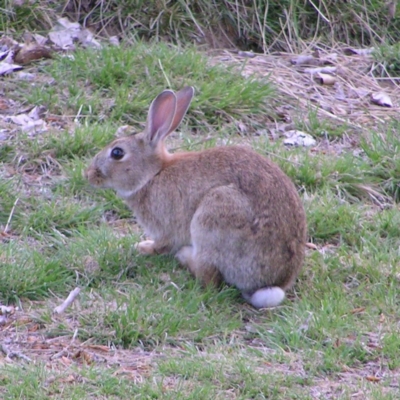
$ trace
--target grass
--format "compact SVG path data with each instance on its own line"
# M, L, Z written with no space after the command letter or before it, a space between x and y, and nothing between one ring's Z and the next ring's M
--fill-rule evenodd
M87 121L102 119L108 122L124 122L138 126L138 122L143 122L149 104L162 88L171 87L175 88L191 85L196 88L197 93L193 108L189 115L191 123L201 129L205 122L207 128L222 123L230 122L232 118L240 118L249 121L262 110L267 113L267 108L262 101L272 95L272 88L268 82L257 79L244 80L239 71L228 71L220 66L210 66L204 56L192 47L184 49L172 48L164 43L156 46L138 42L136 45L124 48L108 47L102 50L101 54L95 51L77 51L73 57L61 57L57 63L51 63L44 70L52 76L60 87L49 97L48 90L43 90L43 86L38 86L28 100L34 104L46 104L51 111L58 112L60 108L68 110L71 115L79 115Z
M318 2L310 2L302 0L284 0L280 2L267 2L259 0L221 1L199 0L188 7L187 2L174 0L158 1L131 0L83 3L76 0L70 0L61 6L56 2L45 0L34 1L30 4L1 0L0 5L0 33L22 32L26 29L42 32L53 26L60 15L95 29L101 36L120 34L132 40L142 39L167 40L176 44L191 43L202 45L210 45L215 48L234 47L260 52L281 50L306 49L305 41L320 41L330 46L339 42L355 46L369 46L386 42L392 46L399 41L398 23L399 13L396 3L383 0L369 0L365 1L353 0L338 3L334 0L325 0Z
M33 363L16 358L10 363L0 356L0 397L7 399L136 399L300 399L331 398L398 399L400 368L399 310L400 220L398 209L398 123L386 123L379 133L363 132L358 155L342 151L337 153L285 147L281 142L251 135L273 118L268 105L273 96L279 101L268 80L244 79L236 69L208 65L205 58L193 49L139 44L132 47L106 48L100 51L80 50L72 58L62 57L41 63L34 91L30 85L17 85L12 75L4 79L7 94L17 103L44 105L63 121L64 130L55 125L49 131L32 137L18 132L0 145L0 160L0 302L20 306L0 336L1 343L32 358ZM303 271L284 304L273 310L256 310L245 304L235 288L223 287L220 291L202 288L171 257L139 257L133 246L142 234L128 208L110 191L92 190L81 175L93 155L113 137L117 126L129 123L132 130L142 129L150 99L169 84L175 89L190 83L197 88L196 98L183 125L170 141L173 148L196 150L224 143L246 142L278 163L297 185L307 212L310 239L319 249L308 251ZM338 129L310 113L304 122L317 138L332 141L342 136ZM52 315L52 310L76 285L82 289L79 297L64 315ZM240 136L233 132L239 123L248 126L248 135Z
M375 49L373 53L374 58L376 62L374 72L377 76L386 77L397 77L400 72L400 45L397 43L390 45L385 43Z

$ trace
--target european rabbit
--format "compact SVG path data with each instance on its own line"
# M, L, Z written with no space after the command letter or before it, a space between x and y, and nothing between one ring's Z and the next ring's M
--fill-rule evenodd
M97 187L112 188L124 199L151 240L146 240L137 244L138 251L144 254L172 253L205 285L210 284L218 285L222 280L237 287L249 303L258 308L276 306L284 299L286 290L293 285L303 263L306 238L306 220L303 206L293 183L274 163L247 147L235 146L217 147L197 152L168 153L163 140L177 128L186 113L194 94L193 87L186 87L176 93L167 89L158 95L150 107L145 130L140 133L116 139L96 155L85 174L90 183Z

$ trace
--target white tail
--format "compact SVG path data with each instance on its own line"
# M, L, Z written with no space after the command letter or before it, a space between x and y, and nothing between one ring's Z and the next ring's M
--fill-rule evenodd
M250 296L244 294L244 298L252 305L256 308L264 308L275 307L279 305L283 301L285 297L285 292L279 287L271 287L265 288L260 289L255 292Z

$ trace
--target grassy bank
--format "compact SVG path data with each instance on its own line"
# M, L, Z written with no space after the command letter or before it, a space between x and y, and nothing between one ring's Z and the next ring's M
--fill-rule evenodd
M399 392L399 253L398 172L398 123L383 124L378 133L363 130L357 151L327 151L317 146L311 150L302 147L288 148L262 131L275 118L271 102L286 102L267 79L242 78L239 67L210 66L196 50L137 44L131 47L105 48L99 51L79 50L72 56L42 62L35 70L35 82L24 82L11 75L3 80L6 97L14 107L45 106L48 131L34 135L14 130L0 144L0 174L0 301L20 307L0 333L1 344L27 357L0 358L0 392L3 399L117 399L251 399L331 399L396 399ZM169 140L172 148L193 150L232 143L246 143L278 163L296 183L306 209L309 225L309 239L317 248L308 252L303 272L284 304L275 310L255 310L243 302L235 288L224 287L221 291L204 290L171 257L140 257L132 247L142 234L126 206L110 191L93 191L81 177L92 156L113 137L118 126L129 123L132 131L142 129L150 99L167 86L178 89L187 84L195 85L197 94L180 131ZM76 285L82 289L79 299L60 317L51 312ZM331 145L346 139L346 131L326 122L324 128ZM298 128L316 116L303 114L303 120L296 122Z
M395 2L388 2L384 0L372 0L364 1L354 0L343 2L328 0L314 2L302 0L286 0L279 2L268 2L256 0L247 0L237 1L225 0L218 2L208 0L194 1L154 1L132 0L102 2L94 1L83 2L70 0L63 3L40 0L32 2L11 2L4 0L0 4L1 13L0 22L0 32L17 32L25 30L46 31L51 27L58 16L62 15L90 27L98 33L105 35L121 35L128 38L166 40L179 43L207 44L217 48L236 47L246 50L264 51L271 50L302 51L305 47L305 42L318 41L330 46L340 43L356 46L369 46L382 43L393 44L399 41L400 14Z

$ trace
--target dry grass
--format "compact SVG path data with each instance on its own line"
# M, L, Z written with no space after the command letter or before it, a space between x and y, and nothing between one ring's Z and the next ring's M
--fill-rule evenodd
M45 302L34 302L24 301L24 310L16 310L8 319L7 323L3 325L0 334L0 338L2 357L0 357L0 365L19 363L26 361L37 363L43 363L55 370L62 370L74 363L77 366L88 365L106 365L113 370L115 374L126 374L135 381L140 381L150 373L153 358L161 356L154 351L148 352L139 347L127 350L119 348L110 343L106 345L96 344L93 339L82 341L76 335L79 327L79 323L74 316L76 312L76 305L64 315L51 314L51 310L57 305L54 301L49 300ZM76 332L72 336L68 332ZM97 301L96 306L100 306Z
M373 386L385 381L384 386L380 385L379 394L382 399L392 399L391 395L399 388L400 376L400 369L388 369L380 359L368 361L360 367L340 366L341 371L333 376L312 375L309 371L310 355L301 350L296 351L286 350L284 359L280 356L281 351L269 347L256 335L252 336L248 334L257 326L257 316L254 312L244 331L237 331L232 340L229 351L215 337L215 345L201 346L194 351L189 343L185 346L159 346L157 350L147 351L141 346L124 349L111 343L100 345L93 338L83 341L76 336L81 327L76 318L77 313L93 311L97 313L100 308L112 309L116 305L102 300L97 296L93 296L93 310L82 310L78 299L65 314L59 316L49 313L58 304L53 300L30 302L24 301L25 311L17 310L9 318L7 323L0 332L0 366L28 364L45 366L49 374L43 385L55 384L59 390L85 380L84 375L85 369L92 368L96 371L105 366L112 376L129 380L132 384L141 386L150 378L156 379L158 368L167 376L162 379L164 391L183 390L178 364L182 363L181 368L185 369L185 364L214 365L223 366L223 374L230 379L237 373L232 363L254 360L253 373L260 377L270 374L281 379L302 382L308 388L309 399L347 399L349 395L355 400L375 399ZM382 334L372 333L364 338L366 346L371 349L382 347ZM313 364L322 363L325 356L323 352L315 352L313 356ZM185 389L190 391L191 381L185 379ZM178 368L174 374L168 374L168 370ZM351 338L342 338L351 346ZM360 308L354 313L363 313ZM260 364L260 356L265 360ZM66 332L76 331L74 335ZM239 398L232 393L233 398Z
M302 64L298 54L280 53L257 55L253 58L243 57L242 53L227 51L220 53L213 53L212 59L215 64L231 64L242 65L243 75L248 76L260 76L269 77L287 103L280 107L278 111L282 119L289 122L314 112L320 118L327 119L330 123L346 125L356 132L377 128L393 119L398 118L400 107L400 78L381 78L374 76L373 72L377 67L377 63L371 54L362 55L348 54L348 48L339 47L330 49L325 47L313 46L313 50L305 51L301 56L309 54L313 58ZM384 91L391 99L394 107L383 107L372 103L370 94ZM319 71L332 76L335 80L334 85L325 85L320 82ZM300 65L295 63L300 60Z

